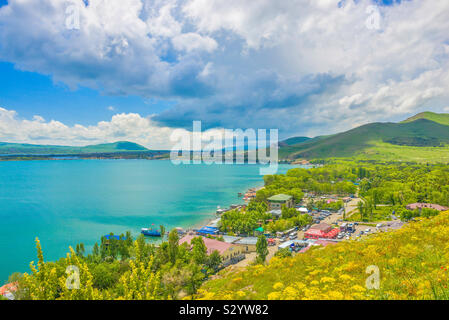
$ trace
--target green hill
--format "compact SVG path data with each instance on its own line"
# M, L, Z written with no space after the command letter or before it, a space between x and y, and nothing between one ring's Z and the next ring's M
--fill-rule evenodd
M57 155L80 154L103 153L115 153L149 151L148 149L138 144L125 141L119 142L106 144L92 145L81 147L62 146L44 145L21 144L0 142L0 155Z
M291 138L290 138L280 142L279 145L280 146L282 147L283 146L285 147L294 145L305 142L311 139L312 138L306 137L293 137Z
M443 113L423 112L409 118L402 122L402 123L406 123L415 121L420 119L424 119L439 123L445 125L449 125L449 114Z
M423 161L430 160L444 160L432 157L432 152L444 152L443 158L449 160L449 147L445 147L449 142L449 126L442 123L445 118L449 119L449 114L443 114L423 113L403 122L399 123L372 123L341 133L329 136L318 137L301 143L289 146L281 146L279 153L281 159L291 159L304 158L309 159L343 157L354 157L364 159L387 159ZM426 118L438 118L438 122ZM420 153L426 156L421 157Z

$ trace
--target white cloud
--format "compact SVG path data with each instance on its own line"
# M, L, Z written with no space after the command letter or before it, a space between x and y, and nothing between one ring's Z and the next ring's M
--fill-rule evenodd
M449 2L445 0L423 1L403 1L397 5L380 7L380 30L366 28L369 15L365 9L372 4L371 0L350 1L328 0L243 1L239 0L124 0L120 1L90 0L87 7L79 0L72 0L80 5L80 30L65 29L65 2L57 0L12 0L0 10L0 58L14 63L18 68L52 75L56 81L103 89L108 93L127 95L136 94L149 98L168 97L179 102L174 108L151 118L167 125L176 127L202 119L208 126L282 128L286 134L315 134L330 133L372 121L398 119L426 109L442 111L449 103Z
M210 52L214 51L217 47L217 43L214 39L207 37L203 37L195 33L187 33L185 34L181 34L177 36L172 39L173 44L176 50L181 51L185 51L189 52L194 50L198 50Z
M167 149L173 144L169 138L174 129L157 125L149 118L142 117L138 114L133 113L127 114L117 114L112 117L110 121L103 121L94 126L84 126L77 124L73 126L68 126L58 121L53 120L45 121L41 116L34 116L32 120L22 119L15 111L0 108L0 141L4 142L59 145L81 146L100 143L122 141L131 141L141 144L150 149Z

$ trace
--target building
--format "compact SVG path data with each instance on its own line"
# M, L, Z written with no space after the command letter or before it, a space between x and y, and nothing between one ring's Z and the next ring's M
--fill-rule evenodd
M271 197L267 199L268 201L270 206L270 210L277 210L281 209L284 204L287 208L293 208L294 206L293 196L283 194L279 194Z
M258 239L257 237L245 237L233 243L235 244L235 245L240 247L243 253L257 252L256 251L256 247Z
M278 209L276 210L272 210L268 212L272 215L272 216L276 218L280 218L282 215L282 210Z
M298 208L296 210L302 214L307 214L309 212L307 208L303 207Z
M243 252L242 247L233 244L212 239L204 237L200 237L202 238L207 249L207 252L209 255L215 251L218 251L223 260L223 263L225 263L232 259L242 255ZM186 243L190 245L193 238L197 236L189 235L182 238L179 242L180 245Z
M197 229L197 234L204 236L211 235L217 235L219 230L217 227L206 226L202 228L198 230Z
M16 282L14 283L10 283L0 287L0 295L8 299L9 300L14 300L14 294L17 290L17 287L18 283Z
M311 227L305 234L304 237L308 239L332 239L336 237L340 231L339 227L334 229L334 228L328 224L324 223L320 223Z
M242 251L242 253L248 253L255 252L256 250L256 246L258 239L257 237L239 237L224 235L226 236L222 236L224 242L235 245L240 247Z
M412 211L418 209L420 210L424 208L427 208L440 211L445 211L449 210L449 208L447 207L436 204L420 203L414 203L406 206L406 209Z

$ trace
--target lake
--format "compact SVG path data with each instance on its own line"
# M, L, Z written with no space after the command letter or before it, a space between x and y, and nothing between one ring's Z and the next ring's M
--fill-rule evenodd
M263 178L259 174L259 165L185 165L175 166L169 161L125 160L64 160L59 161L24 161L0 162L0 284L7 280L8 276L14 272L29 272L29 261L36 261L35 238L39 236L44 252L45 261L57 260L68 252L68 248L82 242L89 253L95 242L99 242L101 237L112 232L119 234L130 230L136 237L143 227L164 225L168 230L175 227L192 227L214 217L217 206L226 207L230 205L244 203L237 195L252 187L263 185ZM280 165L278 173L284 173L294 166Z

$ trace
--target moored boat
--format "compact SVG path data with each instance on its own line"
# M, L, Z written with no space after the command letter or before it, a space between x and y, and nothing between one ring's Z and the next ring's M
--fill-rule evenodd
M161 237L161 232L158 230L157 230L150 228L142 228L140 232L146 236L157 237Z

